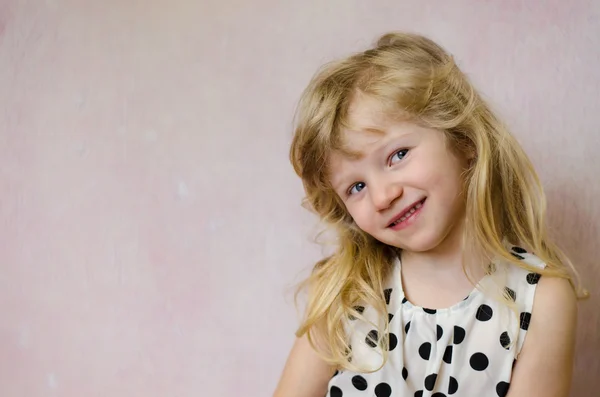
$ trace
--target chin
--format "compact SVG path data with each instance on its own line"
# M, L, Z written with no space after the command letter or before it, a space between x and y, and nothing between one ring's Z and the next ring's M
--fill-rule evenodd
M407 239L395 239L391 238L380 239L380 241L388 245L393 246L400 249L405 250L412 252L426 252L434 250L437 247L443 242L444 238L440 236L434 235L424 235L420 234L418 235L414 235Z

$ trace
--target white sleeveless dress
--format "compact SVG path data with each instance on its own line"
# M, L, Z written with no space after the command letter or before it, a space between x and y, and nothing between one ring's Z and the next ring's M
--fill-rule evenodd
M347 370L336 373L329 382L327 397L444 397L505 396L509 388L513 365L522 347L529 325L536 286L540 276L510 264L496 261L494 273L483 278L471 294L462 301L449 308L434 310L414 306L405 298L402 288L400 268L401 264L398 259L384 291L388 310L389 332L389 356L385 366L376 372L358 373ZM351 333L352 362L376 369L381 363L381 352L371 340L379 338L373 326L359 320L349 322ZM544 265L540 259L519 247L509 246L512 254L532 266L543 269ZM517 305L515 311L483 291L491 290L501 292L504 288ZM363 309L363 316L377 324L376 313L371 307Z

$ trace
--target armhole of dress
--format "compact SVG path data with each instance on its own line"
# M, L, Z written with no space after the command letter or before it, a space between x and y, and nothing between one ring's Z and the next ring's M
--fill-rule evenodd
M533 315L533 306L538 283L536 282L532 284L529 282L528 278L532 273L523 270L524 278L521 275L521 280L519 281L524 298L521 302L519 309L519 317L517 322L518 328L518 336L515 356L515 360L518 360L520 354L528 333L528 328L531 318ZM530 265L542 269L547 265L534 255L528 253L522 255L526 256L525 262ZM527 329L523 329L522 326L525 320L527 324Z
M515 359L518 360L523 346L529 330L524 330L522 327L523 318L525 313L531 314L533 306L533 301L535 297L535 293L537 289L537 285L535 285L530 288L524 289L525 294L525 298L522 302L522 304L519 309L519 318L517 319L518 333L517 343L515 355Z

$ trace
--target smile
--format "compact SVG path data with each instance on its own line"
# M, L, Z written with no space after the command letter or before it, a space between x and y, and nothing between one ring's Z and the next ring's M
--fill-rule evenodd
M393 221L387 226L395 230L398 230L405 227L409 225L414 218L420 213L424 203L426 199L423 199L410 207L395 217Z

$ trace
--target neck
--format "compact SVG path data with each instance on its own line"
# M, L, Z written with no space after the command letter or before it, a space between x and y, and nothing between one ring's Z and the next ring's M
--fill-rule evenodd
M481 264L484 259L479 255L469 252L465 252L465 248L463 240L465 222L463 218L450 232L443 241L432 250L421 252L416 252L402 251L402 258L403 268L407 266L414 270L418 270L419 273L434 273L438 274L449 273L462 272L464 267L471 275L477 278L481 277L484 271Z

